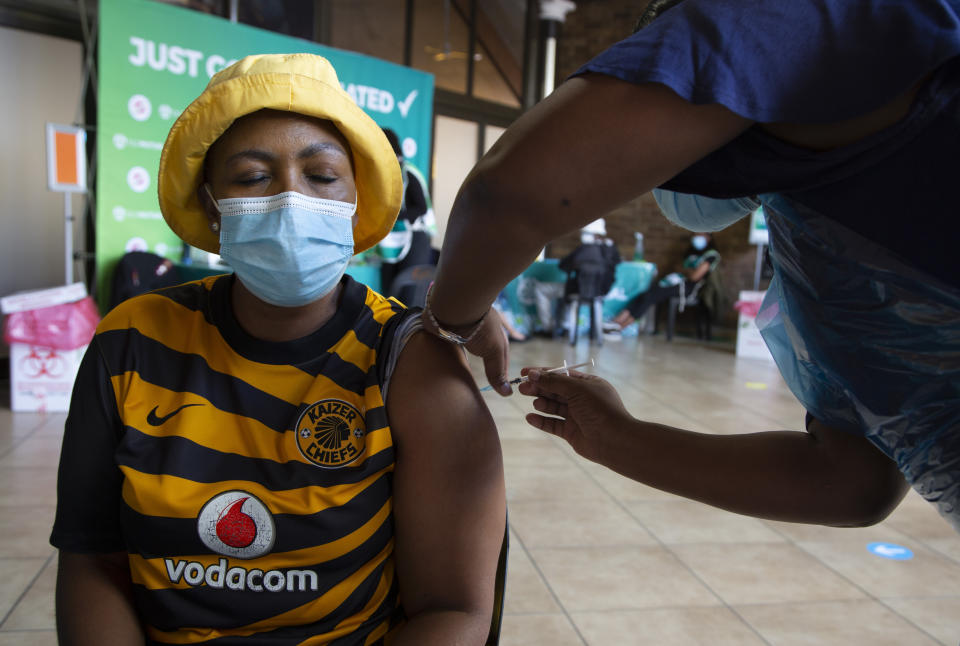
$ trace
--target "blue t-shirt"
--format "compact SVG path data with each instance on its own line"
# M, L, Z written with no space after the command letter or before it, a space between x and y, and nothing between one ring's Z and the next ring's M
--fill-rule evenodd
M575 73L601 73L633 83L660 82L694 104L720 103L739 115L760 122L826 123L846 120L878 108L918 83L923 83L908 115L897 123L856 143L827 151L814 151L787 144L755 127L694 164L662 186L672 190L718 197L732 197L777 192L841 223L891 251L913 265L955 287L960 286L960 272L954 271L955 241L960 239L960 218L954 217L955 184L960 166L960 0L771 0L745 4L737 0L685 0L633 35L603 52Z

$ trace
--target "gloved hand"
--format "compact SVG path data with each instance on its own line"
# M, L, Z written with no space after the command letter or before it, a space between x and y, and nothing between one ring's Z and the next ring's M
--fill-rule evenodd
M580 455L592 461L600 461L604 451L605 435L608 430L619 429L635 421L625 408L615 388L602 378L577 371L570 371L570 377L560 373L542 372L543 368L527 367L520 372L530 379L518 386L521 394L537 397L533 403L535 409L552 417L531 413L526 416L526 421L534 427L562 438Z

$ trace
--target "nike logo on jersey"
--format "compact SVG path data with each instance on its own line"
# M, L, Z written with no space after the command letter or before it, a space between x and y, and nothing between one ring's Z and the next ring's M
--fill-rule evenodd
M153 426L160 426L186 408L192 406L198 406L202 404L187 404L179 407L166 415L158 417L156 413L159 407L160 406L156 406L147 414L147 423Z

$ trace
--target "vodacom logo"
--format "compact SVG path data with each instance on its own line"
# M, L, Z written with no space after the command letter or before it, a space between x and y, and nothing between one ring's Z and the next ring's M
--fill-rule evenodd
M219 494L208 501L201 510L198 519L198 531L200 538L205 545L216 553L243 559L253 559L268 553L273 547L275 540L275 527L273 518L266 505L253 495L247 492L234 490Z

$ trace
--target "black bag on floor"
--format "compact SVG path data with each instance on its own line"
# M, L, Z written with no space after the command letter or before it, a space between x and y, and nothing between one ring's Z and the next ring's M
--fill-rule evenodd
M113 273L110 302L111 309L121 302L131 297L159 288L177 285L182 281L176 267L171 260L149 252L134 251L126 253L118 263Z

